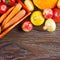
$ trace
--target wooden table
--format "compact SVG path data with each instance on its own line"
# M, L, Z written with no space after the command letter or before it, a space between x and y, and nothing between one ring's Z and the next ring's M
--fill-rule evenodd
M41 27L34 27L32 31L28 33L26 33L22 31L21 32L18 28L18 26L15 28L4 37L5 38L0 39L0 60L41 60L39 59L44 60L60 60L60 23L58 23L57 26L57 30L55 32L51 33L44 31L43 31Z
M60 23L58 23L57 26L57 28L55 32L51 33L47 32L42 30L42 27L34 27L32 31L28 33L26 33L22 31L19 29L18 30L19 26L19 25L6 35L4 38L0 39L0 60L60 60ZM36 10L38 9L36 8L35 8Z

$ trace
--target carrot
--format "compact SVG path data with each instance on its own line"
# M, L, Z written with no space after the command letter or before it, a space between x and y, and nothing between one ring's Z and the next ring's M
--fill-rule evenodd
M1 32L1 25L0 27L0 34Z
M3 30L7 28L15 23L23 17L26 13L26 11L25 10L21 10L18 14L13 17L2 29Z
M8 23L11 18L12 18L19 12L22 7L20 3L18 3L12 11L3 22L2 24L2 28L6 23Z
M32 13L30 12L24 16L25 17L21 19L11 26L7 29L1 34L0 35L0 40L2 38L9 32L17 25L20 23Z
M2 22L7 16L14 8L15 7L11 7L9 10L0 17L0 23L2 23Z

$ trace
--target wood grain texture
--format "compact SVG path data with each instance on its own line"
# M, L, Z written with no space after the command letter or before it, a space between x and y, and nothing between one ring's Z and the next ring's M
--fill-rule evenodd
M0 40L0 60L60 60L60 25L58 22L57 26L57 30L55 32L51 33L44 31L43 31L41 27L34 27L32 31L28 33L26 33L22 31L21 32L18 28L19 25L9 33L3 38Z
M6 35L4 38L0 39L0 60L60 60L60 23L58 23L57 26L57 28L55 32L51 33L47 32L42 30L42 26L38 27L34 27L32 31L28 33L26 33L22 31L21 30L19 26L19 25ZM37 10L36 6L35 9ZM29 19L28 17L27 19Z

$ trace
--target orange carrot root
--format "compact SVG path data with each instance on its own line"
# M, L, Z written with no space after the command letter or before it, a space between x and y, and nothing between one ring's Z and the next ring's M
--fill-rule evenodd
M20 3L18 3L12 11L3 22L2 25L2 27L9 22L11 18L12 18L19 12L22 7Z
M12 7L5 13L0 17L0 23L2 23L2 22L7 16L14 8L14 6Z
M25 10L21 10L18 14L11 19L2 29L4 30L5 29L12 25L22 18L26 13L26 11Z

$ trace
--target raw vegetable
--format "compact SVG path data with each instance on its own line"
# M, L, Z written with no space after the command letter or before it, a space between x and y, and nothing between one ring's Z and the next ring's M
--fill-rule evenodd
M0 1L1 3L1 0Z
M54 8L53 11L53 18L55 22L60 22L60 9L58 8Z
M32 23L28 20L25 20L22 25L22 30L26 32L30 32L31 31L33 27Z
M57 5L58 8L60 8L60 0L58 0Z
M3 22L2 25L2 27L9 22L11 18L12 18L19 12L22 7L19 2L12 11Z
M45 20L42 15L41 11L36 11L32 13L31 18L30 18L33 25L38 26L42 25L43 24Z
M0 27L0 34L1 32L1 25Z
M34 10L34 6L31 0L25 0L24 3L30 11L33 11Z
M33 2L37 8L38 6L39 9L43 9L43 10L47 8L54 8L55 7L58 0L33 0Z
M21 10L18 14L13 17L2 29L3 30L7 28L15 23L20 19L26 14L26 11L25 10Z
M0 17L0 23L2 23L2 22L7 16L14 8L15 7L11 7L9 10Z
M2 2L10 6L14 6L16 1L17 0L2 0Z
M30 15L32 13L30 12L22 19L18 21L10 27L3 32L0 36L1 39L3 36L4 36L14 28L17 24L22 23L20 22L24 20L23 19L24 19Z
M6 12L7 10L7 5L5 5L5 4L0 2L0 14L2 14Z
M45 10L44 8L43 14L46 19L51 18L53 17L53 13L52 9L48 8L46 8Z
M51 32L55 31L56 29L56 24L53 19L47 19L45 23L45 27L44 25L43 29L48 31Z

